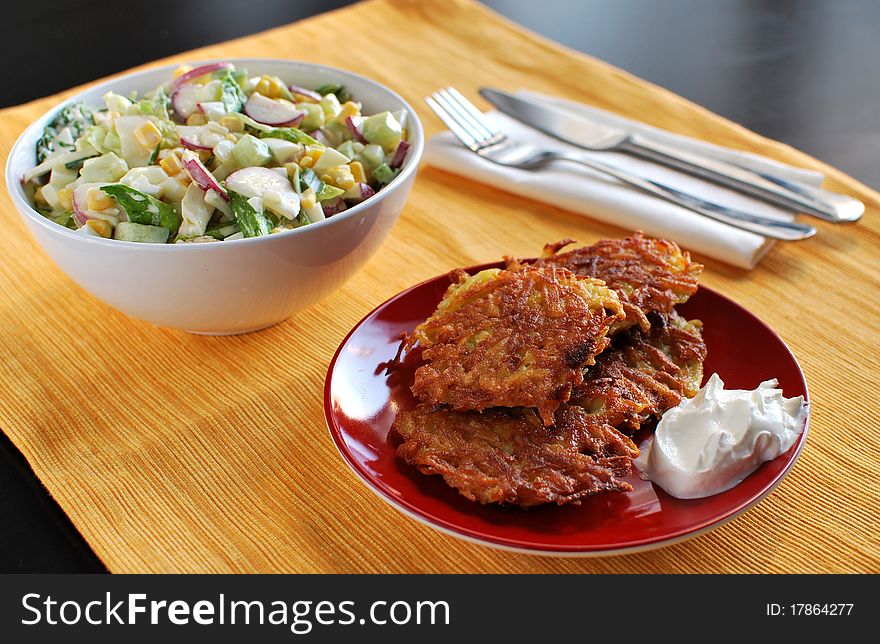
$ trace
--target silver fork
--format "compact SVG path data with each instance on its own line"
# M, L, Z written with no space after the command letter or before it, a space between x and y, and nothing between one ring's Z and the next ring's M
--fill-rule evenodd
M436 92L426 99L428 105L464 145L481 157L497 164L525 170L536 170L556 161L569 161L588 167L640 190L715 220L771 238L783 240L798 240L812 237L817 231L810 225L776 220L714 203L656 181L626 172L578 153L545 149L515 142L503 133L495 129L478 109L454 88L450 87Z

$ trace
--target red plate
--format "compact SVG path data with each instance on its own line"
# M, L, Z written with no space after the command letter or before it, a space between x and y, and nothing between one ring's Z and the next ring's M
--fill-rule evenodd
M807 427L791 450L764 465L733 489L701 500L678 500L635 475L626 478L634 488L632 492L603 494L585 499L581 506L544 506L528 510L479 505L462 497L438 476L425 476L398 459L388 433L397 410L412 408L416 403L409 389L417 362L409 359L389 376L383 366L396 355L401 333L410 331L433 312L450 282L445 275L407 289L368 314L345 338L331 362L325 385L325 414L330 433L345 461L372 491L404 513L448 534L492 546L534 553L568 555L607 555L648 549L680 541L720 525L753 506L773 489L791 468L805 443ZM807 385L798 364L782 340L754 315L727 298L703 286L690 301L678 308L685 317L703 319L708 356L703 369L707 377L716 371L728 387L751 389L764 380L777 377L786 396L807 396Z

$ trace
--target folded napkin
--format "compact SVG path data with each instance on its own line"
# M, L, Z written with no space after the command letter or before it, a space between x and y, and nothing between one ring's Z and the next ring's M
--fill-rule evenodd
M628 229L640 229L649 235L671 239L692 251L747 269L753 268L772 246L772 240L713 220L666 201L641 192L585 167L566 162L558 162L539 171L526 171L496 165L477 156L462 146L449 131L433 137L426 147L425 160L429 164L467 178L492 185L509 192L554 205ZM498 112L492 111L485 115L502 131L515 140L547 148L575 150L599 161L721 204L764 216L791 221L792 213L723 187L663 166L627 155L608 152L588 152L555 139ZM652 140L758 171L771 173L787 180L817 186L821 184L824 175L817 172L794 168L754 154L734 150L661 130L585 105L528 92L520 93L615 127L627 127Z

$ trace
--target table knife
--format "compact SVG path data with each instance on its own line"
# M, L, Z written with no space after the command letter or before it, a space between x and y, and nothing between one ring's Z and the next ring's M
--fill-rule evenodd
M591 151L612 151L630 154L656 162L745 193L770 203L837 223L859 220L866 207L861 201L845 195L751 171L740 166L675 148L649 139L639 134L597 123L589 119L526 97L518 96L492 88L480 88L480 94L502 112L526 124L566 142Z

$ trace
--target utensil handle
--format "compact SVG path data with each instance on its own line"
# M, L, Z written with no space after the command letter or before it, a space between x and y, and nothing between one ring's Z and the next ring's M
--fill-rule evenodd
M746 193L770 203L837 223L859 220L866 207L861 201L845 195L755 172L730 163L687 152L635 135L619 146L622 150L641 157L732 188Z
M664 184L635 175L575 153L553 155L559 159L575 162L617 179L624 183L702 215L729 225L775 239L790 241L805 239L813 236L817 232L813 226L792 222L780 221L713 203L691 194L680 191Z

